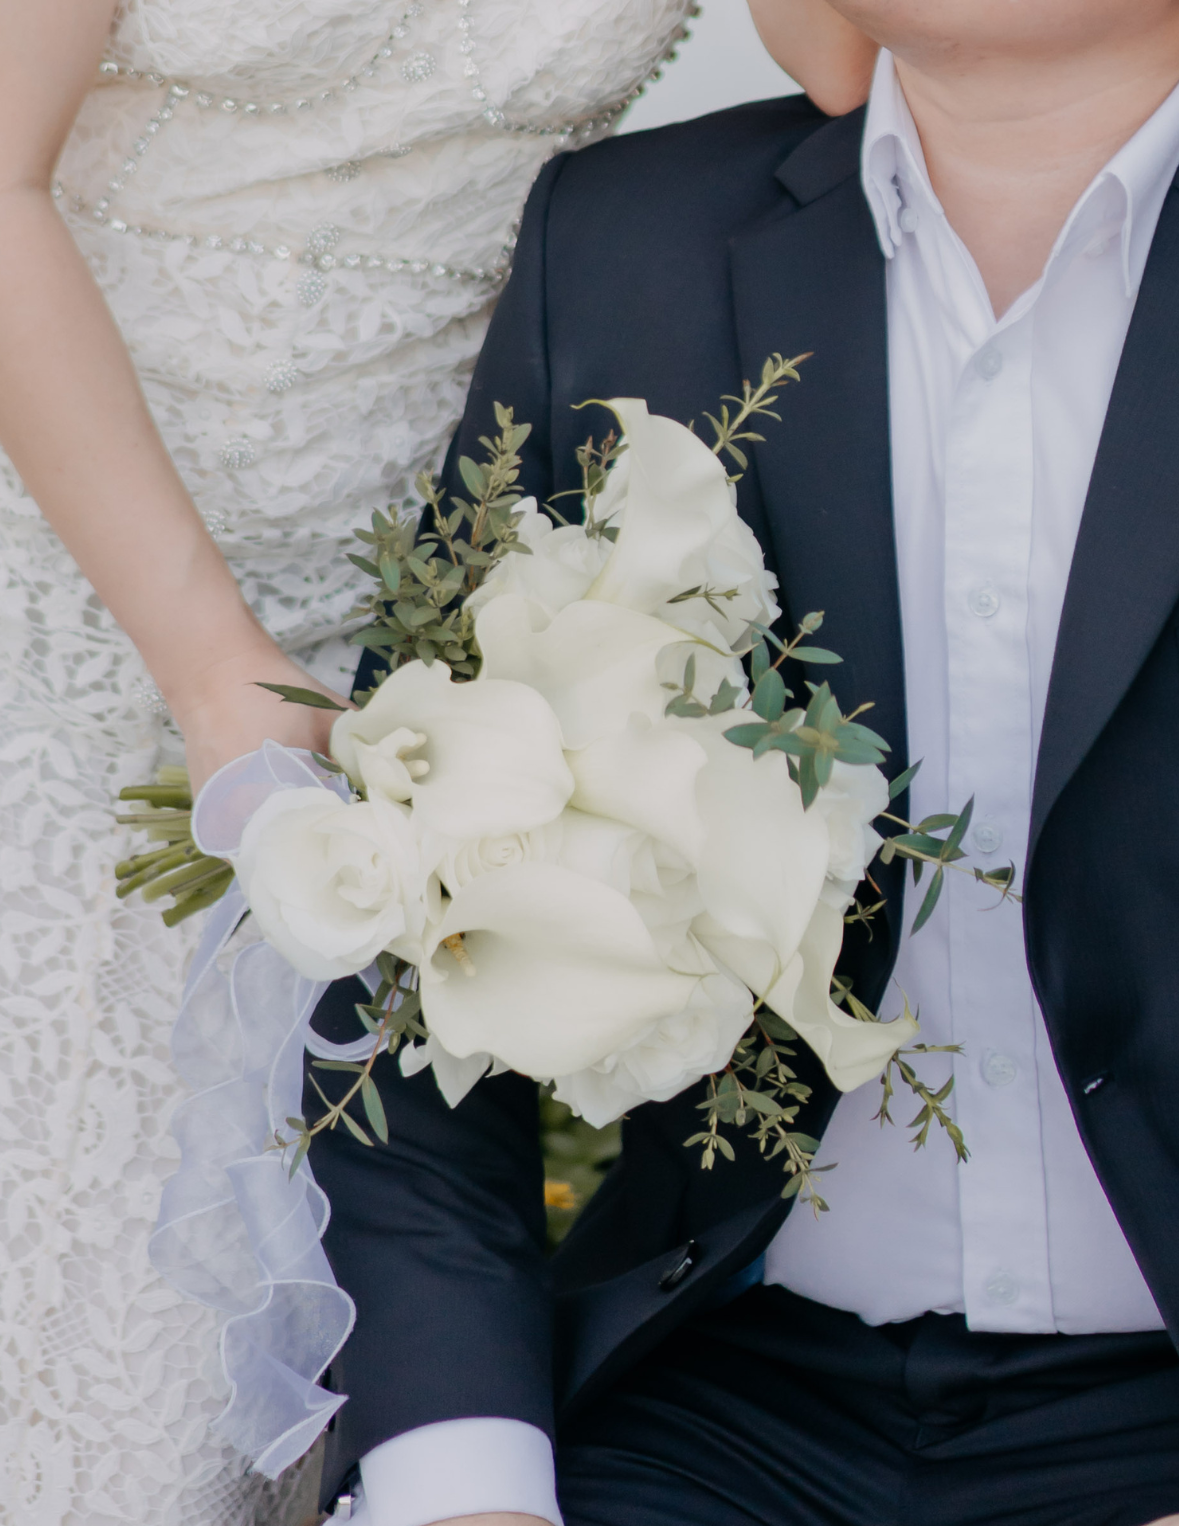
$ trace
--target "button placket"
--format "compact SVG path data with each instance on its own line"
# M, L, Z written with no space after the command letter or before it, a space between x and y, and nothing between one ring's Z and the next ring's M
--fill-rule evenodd
M1030 677L1026 645L1032 525L1031 322L1024 318L1007 326L968 362L956 392L949 422L944 475L946 615L948 674L948 781L951 809L975 795L1003 819L1017 819L1029 805L1032 758ZM946 888L953 1039L964 1046L956 1065L956 1117L974 1154L959 1174L965 1312L973 1329L1040 1329L1051 1316L1044 1195L1031 1189L1014 1203L1006 1185L1013 1174L1043 1170L1034 1083L1034 1012L1024 982L1020 917L981 913L994 901L972 882L957 876ZM1002 834L984 819L977 824L981 851L997 851Z

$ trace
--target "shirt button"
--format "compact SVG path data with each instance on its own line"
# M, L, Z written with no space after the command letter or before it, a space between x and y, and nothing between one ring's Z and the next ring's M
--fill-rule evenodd
M906 233L913 233L919 225L919 216L913 208L906 206L900 211L898 220L901 230Z
M974 363L976 371L985 381L990 381L996 378L1002 370L1004 362L1001 352L996 348L988 346L975 357Z
M992 1051L987 1051L982 1060L980 1068L983 1079L990 1086L997 1088L1005 1087L1013 1082L1017 1074L1017 1066L1009 1056Z
M1114 241L1112 237L1104 236L1095 239L1085 248L1084 253L1087 258L1095 260L1107 253Z
M997 1272L989 1278L985 1286L987 1299L994 1304L1008 1306L1016 1301L1020 1293L1019 1285L1014 1277L1004 1272Z
M1001 601L1000 596L991 584L987 583L979 586L970 592L968 599L970 609L977 616L984 619L989 618L996 614L1000 607Z
M988 854L996 852L1002 844L1003 834L999 828L989 823L980 823L972 829L972 840L976 849L981 853Z

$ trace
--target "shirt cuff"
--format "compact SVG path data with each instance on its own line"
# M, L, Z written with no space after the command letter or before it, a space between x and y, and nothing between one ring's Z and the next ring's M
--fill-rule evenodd
M360 1518L365 1526L430 1526L464 1516L494 1513L531 1515L557 1526L563 1525L556 1497L554 1461L550 1441L543 1431L523 1421L491 1417L458 1419L421 1426L379 1445L360 1460L364 1500Z

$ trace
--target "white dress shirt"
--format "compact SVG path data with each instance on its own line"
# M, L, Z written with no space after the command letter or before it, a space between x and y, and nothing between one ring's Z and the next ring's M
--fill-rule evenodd
M886 258L894 506L905 655L910 757L925 760L912 792L913 819L977 802L969 849L984 864L1014 860L1021 880L1036 756L1060 612L1095 451L1155 225L1179 160L1179 91L1172 95L1086 190L1062 230L1040 280L997 321L974 261L948 223L930 185L918 136L888 54L882 53L869 102L863 152L863 184ZM1020 912L962 876L950 875L939 909L918 938L904 942L893 988L920 1010L924 1042L962 1044L962 1055L919 1060L925 1078L956 1077L952 1108L973 1153L964 1167L940 1133L915 1154L903 1126L916 1108L898 1096L891 1130L873 1121L881 1093L871 1084L841 1100L824 1140L819 1163L839 1162L823 1182L831 1213L793 1212L767 1253L766 1279L879 1325L932 1311L964 1313L971 1329L1031 1333L1157 1330L1163 1323L1081 1145L1027 975ZM478 1511L520 1512L560 1525L548 1439L521 1421L475 1419L430 1425L379 1446L363 1460L362 1526L419 1526Z
M996 320L975 262L949 224L931 188L918 136L888 53L881 55L869 103L863 149L863 182L886 258L893 490L911 758L925 760L912 792L912 819L977 803L967 849L983 865L1014 861L1022 882L1036 757L1061 608L1095 452L1155 225L1179 160L1179 90L1102 170L1072 210L1039 280ZM964 1313L971 1330L1086 1333L1161 1329L1160 1317L1081 1144L1029 981L1019 911L962 875L951 874L931 923L903 944L887 1017L906 994L920 1014L924 1042L962 1044L960 1057L917 1061L926 1077L954 1076L953 1109L972 1154L964 1166L936 1130L925 1149L914 1154L906 1129L873 1123L880 1089L871 1085L842 1099L823 1141L821 1161L839 1164L823 1181L830 1214L793 1213L768 1252L766 1279L880 1325L934 1311ZM901 1126L918 1110L904 1093L893 1109ZM920 903L908 892L906 921Z

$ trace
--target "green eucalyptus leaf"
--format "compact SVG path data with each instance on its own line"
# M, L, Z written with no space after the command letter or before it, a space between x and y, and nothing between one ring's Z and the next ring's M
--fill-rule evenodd
M474 499L482 501L486 488L486 480L483 470L471 458L464 456L459 459L459 471L465 486Z
M258 682L254 685L279 695L284 702L332 711L343 712L346 708L319 692L294 686Z
M766 724L747 723L726 730L724 734L727 740L739 747L752 748L766 735L769 729Z
M369 1125L380 1141L387 1145L389 1141L389 1130L385 1110L377 1087L369 1074L364 1079L361 1090L362 1099Z
M379 567L380 573L386 587L391 594L396 594L400 588L401 576L400 564L396 557L388 553L383 553L379 560Z
M358 1123L345 1110L340 1115L349 1132L361 1143L369 1147L373 1147L372 1141Z
M972 819L975 801L973 795L963 810L946 840L945 849L946 857L959 848Z
M941 892L944 880L944 870L939 867L936 871L911 929L911 935L915 935L928 921L937 905Z
M792 651L791 656L798 661L824 665L833 665L842 664L843 660L841 656L826 649L808 646L798 646Z
M762 719L768 722L776 721L783 713L787 696L785 685L777 669L770 668L757 680L752 697L752 708Z

